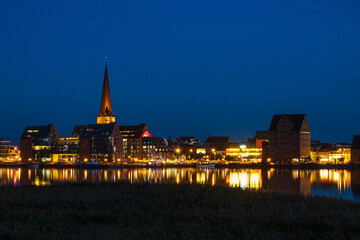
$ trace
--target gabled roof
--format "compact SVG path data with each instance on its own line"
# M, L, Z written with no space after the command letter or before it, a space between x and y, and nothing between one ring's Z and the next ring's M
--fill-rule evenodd
M232 142L232 141L230 137L231 136L220 136L218 137L208 137L206 141L208 143L217 143L221 142L226 143Z
M119 126L119 129L122 134L124 138L130 137L139 138L142 136L145 131L148 131L148 128L146 124L144 122L143 124L135 125ZM150 136L151 136L150 132L149 135Z
M35 138L44 138L49 137L52 127L54 127L54 124L47 124L49 125L35 126L27 126L24 131L21 137L21 139L34 137Z
M193 147L196 148L210 148L210 143L204 142L200 142L198 143L194 143Z
M72 131L72 136L75 137L79 136L80 132L81 129L85 126L87 125L76 125L74 128L73 133Z
M300 131L304 120L306 119L306 115L304 114L285 114L281 115L273 115L273 118L269 128L269 131L276 131L277 129L277 125L281 118L282 119L284 117L288 117L293 124L293 125L292 131Z
M255 136L254 138L257 139L268 139L268 131L256 131Z
M240 145L244 144L242 143L231 143L226 147L229 148L240 148Z
M196 138L192 136L179 136L178 139L183 142L186 141L190 141Z
M146 126L146 125L144 122L143 124L135 125L129 125L123 126L119 126L119 130L122 131L131 131L144 130Z

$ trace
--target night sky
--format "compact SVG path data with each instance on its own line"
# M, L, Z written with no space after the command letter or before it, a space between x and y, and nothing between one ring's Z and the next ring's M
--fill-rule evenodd
M75 124L95 123L100 105L105 55L109 60L108 64L113 110L119 125L131 125L147 123L153 135L161 137L191 135L205 140L207 136L228 135L238 142L254 136L256 130L267 130L273 114L292 113L306 113L310 124L312 139L333 142L351 142L353 134L360 134L360 99L358 94L360 89L360 1L321 0L317 1L213 1L209 0L117 1L20 1L2 1L0 9L0 67L1 77L0 100L1 104L0 137L11 140L18 144L20 136L27 125L39 125L54 123L60 135L70 135Z

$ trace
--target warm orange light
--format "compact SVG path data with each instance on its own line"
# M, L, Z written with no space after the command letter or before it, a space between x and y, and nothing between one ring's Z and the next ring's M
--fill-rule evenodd
M101 116L97 117L97 124L108 124L114 122L115 122L115 117L105 116Z

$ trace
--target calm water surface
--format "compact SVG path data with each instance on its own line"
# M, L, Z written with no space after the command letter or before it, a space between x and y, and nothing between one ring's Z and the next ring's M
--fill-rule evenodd
M34 185L41 186L62 183L80 183L85 182L89 183L110 182L125 181L132 182L170 183L211 184L246 189L259 189L284 191L304 194L305 195L320 195L331 196L353 200L360 201L360 170L351 171L347 170L295 170L271 169L264 170L260 169L212 169L178 168L163 168L99 169L54 169L0 168L0 185Z

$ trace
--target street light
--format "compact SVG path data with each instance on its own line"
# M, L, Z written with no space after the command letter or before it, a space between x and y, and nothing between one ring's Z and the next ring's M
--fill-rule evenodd
M178 157L180 156L179 153L180 153L180 149L178 148L177 147L176 152L178 155ZM179 160L180 159L178 159L178 160Z
M191 154L192 156L193 149L190 149L189 152L190 152L189 157L189 161L191 158Z
M213 147L212 151L214 159L215 161L215 149Z

